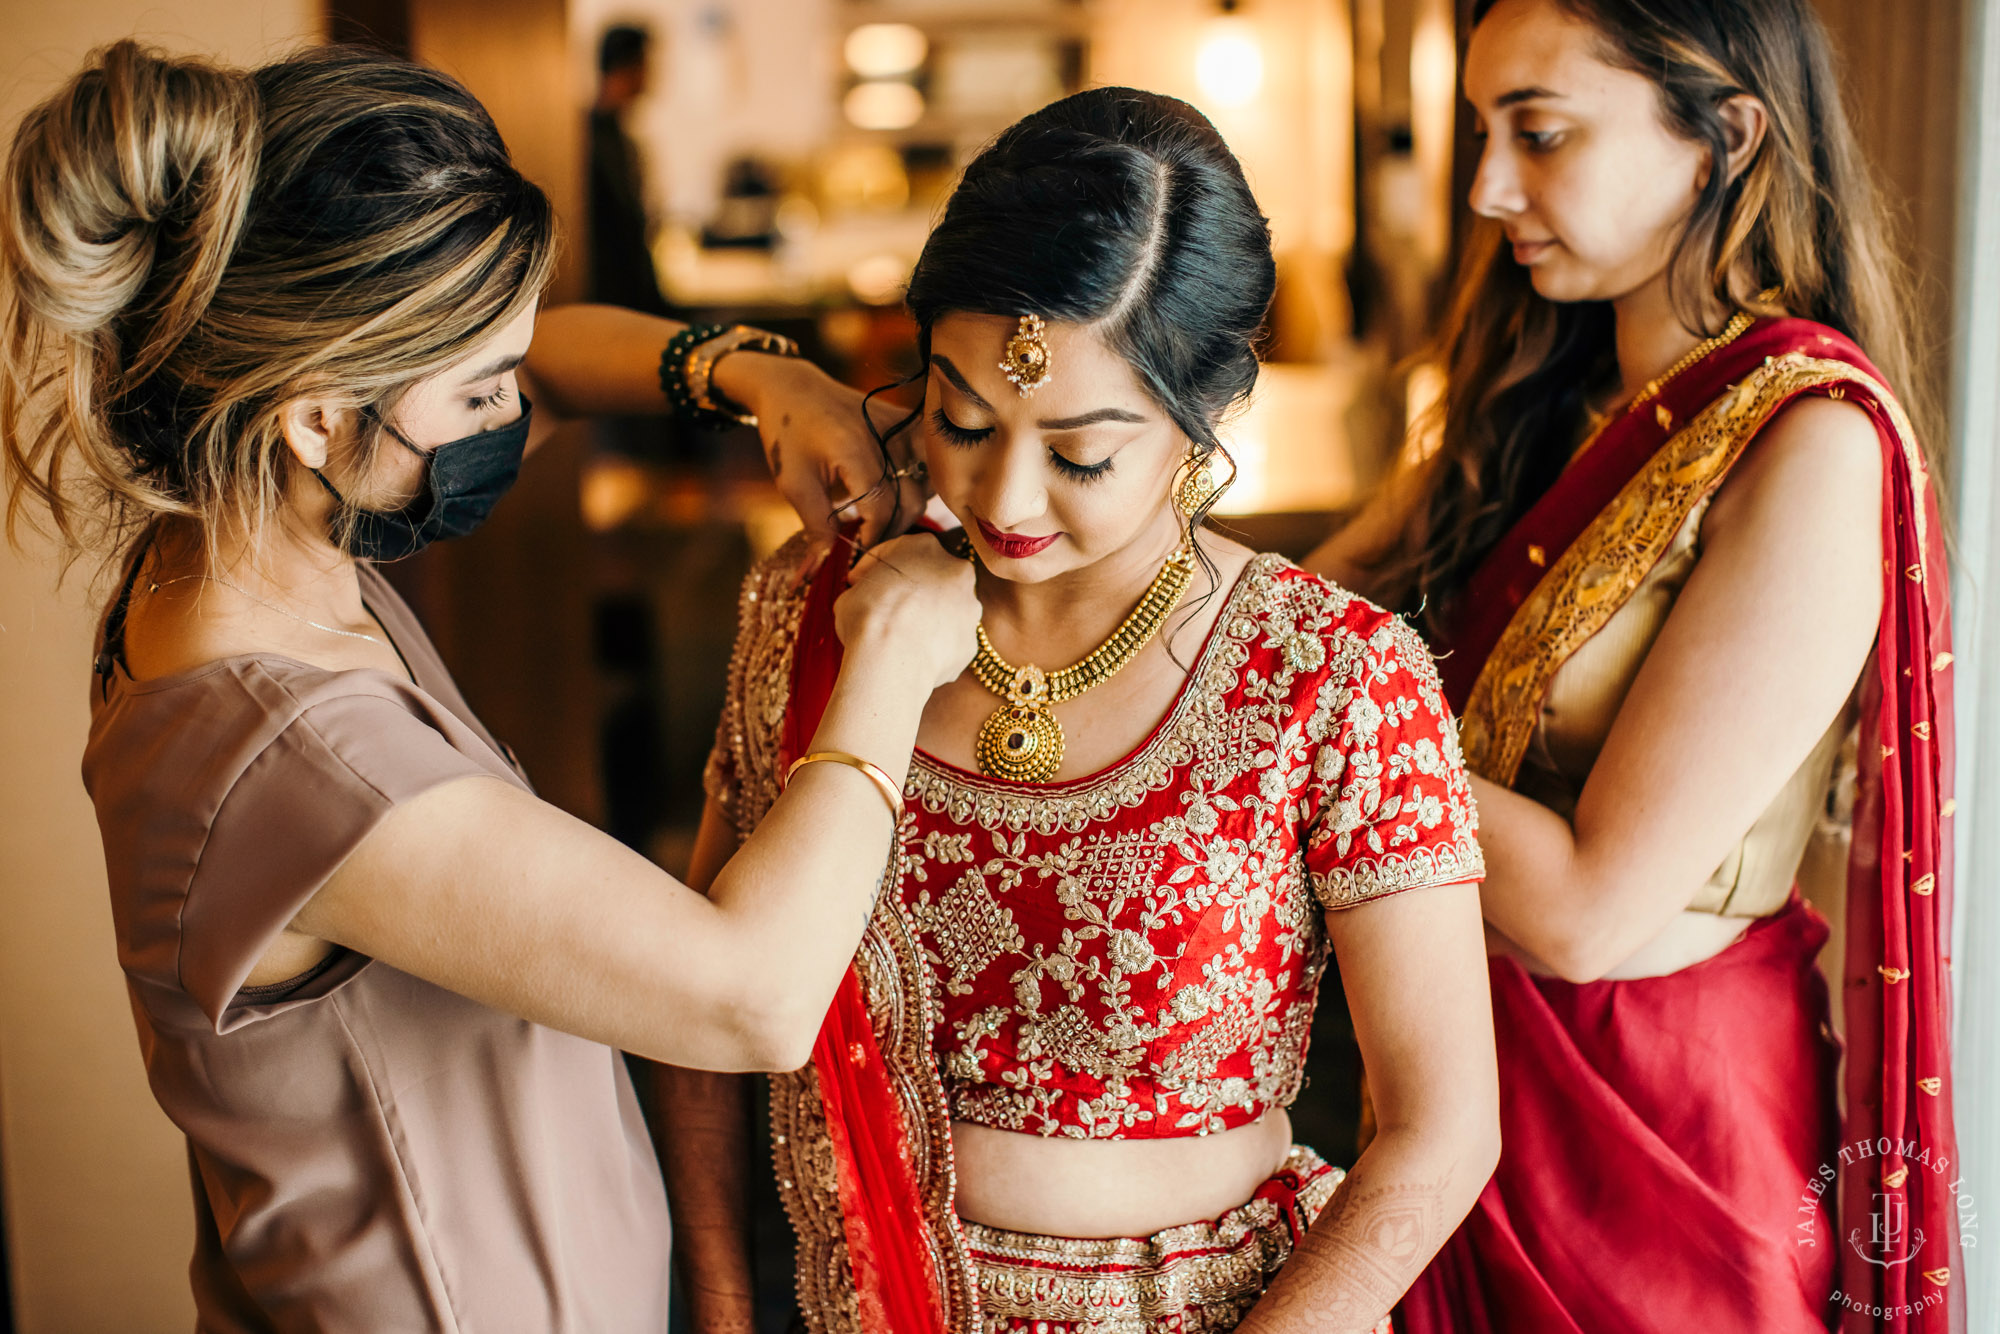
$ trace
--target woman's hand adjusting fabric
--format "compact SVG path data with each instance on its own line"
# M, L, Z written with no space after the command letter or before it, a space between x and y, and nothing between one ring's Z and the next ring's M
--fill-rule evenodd
M723 358L714 370L716 387L755 414L768 465L779 491L814 534L830 534L841 522L860 521L859 543L866 547L906 529L922 514L928 499L922 468L912 464L906 432L888 441L888 459L863 418L863 394L838 382L808 361L742 352ZM878 400L867 406L877 428L885 431L908 414L907 408Z
M971 563L948 552L932 536L920 534L893 539L864 554L853 572L851 584L834 605L836 630L847 653L875 652L892 654L900 661L923 669L922 677L932 690L957 678L973 657L981 612Z

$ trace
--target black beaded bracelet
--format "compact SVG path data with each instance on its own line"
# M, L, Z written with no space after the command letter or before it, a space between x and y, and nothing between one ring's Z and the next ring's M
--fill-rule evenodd
M660 385L675 420L691 425L718 430L738 425L738 420L728 414L705 408L696 402L688 384L686 369L689 356L699 345L725 332L728 326L716 324L690 324L670 338L662 354L659 370Z

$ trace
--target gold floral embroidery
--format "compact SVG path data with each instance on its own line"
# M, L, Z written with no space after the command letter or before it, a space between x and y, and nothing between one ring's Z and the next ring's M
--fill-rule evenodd
M893 893L882 893L854 962L905 1123L947 1329L970 1330L977 1318L972 1277L955 1210L955 1181L944 1092L929 1055L932 1019L925 968L915 949L913 931ZM739 635L730 670L728 695L706 778L710 793L747 836L778 796L777 754L789 692L793 652L805 589L798 578L811 549L799 537L775 554L747 579L739 607ZM802 1313L812 1334L864 1334L840 1210L834 1152L813 1065L770 1079L773 1160L783 1203L799 1240L795 1279ZM898 881L907 864L900 852L885 875L885 885Z
M925 814L975 829L972 848L929 834L909 847L904 899L944 997L970 995L982 973L1011 989L1012 1008L986 1008L950 1023L938 1053L955 1117L1005 1129L1083 1138L1217 1131L1295 1097L1325 942L1315 903L1338 908L1413 887L1471 879L1481 873L1471 805L1445 703L1426 648L1405 624L1385 617L1366 636L1341 628L1352 599L1320 582L1281 576L1285 563L1267 556L1246 571L1194 668L1194 680L1150 742L1122 764L1084 783L1040 787L996 782L918 756L907 788ZM1014 911L1053 898L1064 921L1059 940L1027 946ZM1160 951L1180 948L1209 922L1217 925L1194 976ZM1134 811L1171 785L1182 786L1180 814L1134 823ZM1309 709L1299 715L1297 676L1324 669ZM1421 713L1440 740L1396 740L1405 724ZM1323 788L1329 807L1300 837L1297 821ZM1278 951L1275 975L1257 952L1268 938ZM1078 1090L1065 1073L1098 1082L1100 1090ZM1306 856L1331 869L1308 874Z
M1771 358L1671 437L1567 551L1558 557L1514 615L1476 681L1460 722L1468 768L1501 785L1512 783L1539 719L1539 705L1556 671L1625 604L1683 524L1692 507L1713 492L1760 429L1797 394L1831 384L1850 383L1867 390L1888 413L1913 476L1922 483L1922 464L1908 420L1886 387L1846 362L1810 358L1796 352ZM1921 504L1916 512L1920 548L1928 520ZM1910 577L1921 580L1921 566L1911 566Z
M1258 557L1238 582L1169 717L1133 757L1087 783L1031 787L998 783L917 757L895 860L856 964L911 1134L931 1242L953 1330L973 1311L971 1275L952 1205L949 1119L1088 1138L1217 1131L1295 1097L1326 947L1320 911L1419 886L1473 878L1480 870L1473 813L1455 736L1428 652L1408 626L1370 612L1366 634L1347 627L1351 597L1270 557ZM728 701L709 775L711 790L746 834L776 799L777 755L803 593L796 576L805 548L793 545L758 570L746 586ZM773 1152L787 1209L800 1235L799 1293L811 1330L856 1334L858 1316L818 1082L810 1068L772 1079ZM949 1007L1001 969L1002 1002ZM1060 913L1060 930L1025 933L1014 912ZM1095 1083L1080 1090L1059 1069Z

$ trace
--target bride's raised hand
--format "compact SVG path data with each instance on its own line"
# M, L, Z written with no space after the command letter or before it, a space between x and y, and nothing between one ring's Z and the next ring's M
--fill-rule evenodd
M849 586L834 606L836 630L847 654L878 653L909 668L933 689L955 680L977 651L976 631L981 613L971 563L947 552L935 538L921 534L892 539L867 552L855 567Z

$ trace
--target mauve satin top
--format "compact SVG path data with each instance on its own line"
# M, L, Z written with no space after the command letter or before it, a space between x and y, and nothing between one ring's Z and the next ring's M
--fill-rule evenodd
M607 1047L508 1016L349 950L279 986L246 988L243 981L269 944L387 811L437 784L473 774L528 786L509 756L474 717L405 603L364 562L361 591L411 670L416 685L375 670L330 671L274 654L247 655L136 683L116 664L97 679L83 773L102 829L120 962L127 976L142 1055L155 1097L187 1138L197 1223L192 1278L200 1331L664 1331L671 1235L660 1173L621 1057Z

